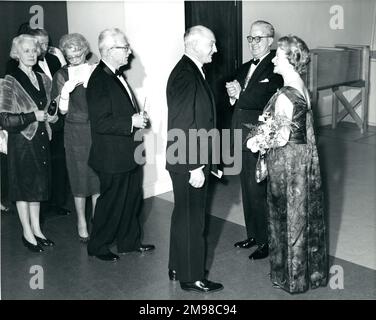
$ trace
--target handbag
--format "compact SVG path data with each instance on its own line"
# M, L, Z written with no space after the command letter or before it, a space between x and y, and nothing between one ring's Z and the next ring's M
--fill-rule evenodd
M268 172L266 160L266 153L262 154L259 152L258 160L256 164L256 168L255 173L256 182L259 183L266 179L267 175L268 177Z
M8 136L8 132L4 130L0 130L0 153L1 153L7 154L7 146Z

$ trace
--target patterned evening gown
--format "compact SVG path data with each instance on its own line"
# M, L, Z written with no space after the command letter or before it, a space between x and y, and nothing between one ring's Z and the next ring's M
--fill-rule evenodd
M283 93L293 104L293 122L297 123L299 127L291 130L289 141L285 146L272 149L268 152L267 161L269 175L267 197L269 220L269 237L271 272L271 280L274 285L292 293L300 293L312 288L326 285L328 276L328 258L327 253L326 230L324 219L323 200L319 162L314 133L312 112L309 108L305 99L299 91L293 87L285 86L278 91L270 100L269 104L274 111L276 98Z

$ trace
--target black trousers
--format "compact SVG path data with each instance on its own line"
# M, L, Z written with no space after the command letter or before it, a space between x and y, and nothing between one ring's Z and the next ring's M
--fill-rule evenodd
M101 172L97 172L100 180L100 195L97 201L94 215L93 226L88 245L88 251L89 255L95 255L106 254L110 252L109 247L116 239L118 252L125 252L132 251L140 247L140 240L141 230L139 222L139 214L142 203L142 176L141 167L138 167L132 171L116 174L110 174Z
M255 179L255 171L258 155L248 151L242 151L242 169L240 173L243 207L246 229L248 238L252 237L255 238L258 244L268 243L267 219L266 188L267 184L265 180L258 184Z
M206 180L203 188L194 188L189 183L190 173L185 174L170 172L170 176L172 180L174 196L174 207L171 220L170 237L169 269L176 270L178 280L182 282L190 282L200 280L204 278L206 245L204 236L206 208L208 184L208 177L206 174Z

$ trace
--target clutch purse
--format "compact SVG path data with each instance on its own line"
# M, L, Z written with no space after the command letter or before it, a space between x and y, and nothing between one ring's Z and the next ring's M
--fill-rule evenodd
M56 115L58 107L57 109L57 102L54 100L52 100L49 105L47 111L47 113L51 116L52 116Z
M266 153L262 154L259 152L258 160L256 164L255 177L257 183L259 183L266 179L266 178L268 175L267 165L266 160Z

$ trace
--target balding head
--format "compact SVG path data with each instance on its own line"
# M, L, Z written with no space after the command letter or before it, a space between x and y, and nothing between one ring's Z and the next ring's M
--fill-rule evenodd
M185 31L184 37L185 53L186 53L194 57L203 64L212 62L212 55L217 52L215 36L211 30L201 25L197 25L190 28Z

